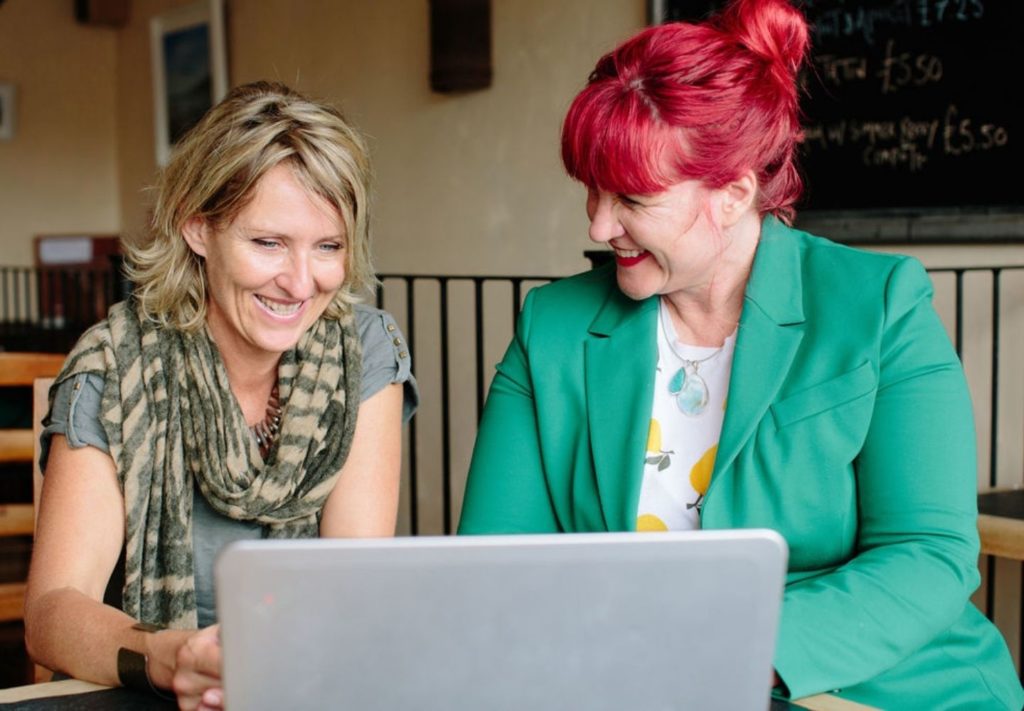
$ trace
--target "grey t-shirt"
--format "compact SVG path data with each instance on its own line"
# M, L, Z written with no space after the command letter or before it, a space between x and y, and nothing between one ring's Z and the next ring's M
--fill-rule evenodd
M403 407L403 421L408 421L416 410L419 399L417 386L411 371L411 359L404 337L391 315L384 311L359 304L355 309L357 327L363 350L360 396L363 402L390 383L402 383L404 388ZM45 471L51 437L55 434L64 435L71 448L92 446L109 453L109 446L100 421L101 397L104 383L103 376L94 374L81 374L62 383L55 393L48 426L41 433L40 466ZM196 596L200 628L216 622L212 567L217 553L230 542L266 537L266 527L256 522L235 520L216 512L195 487L192 521Z

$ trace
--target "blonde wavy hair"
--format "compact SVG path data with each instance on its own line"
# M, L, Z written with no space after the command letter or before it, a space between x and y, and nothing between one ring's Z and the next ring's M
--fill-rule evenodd
M205 322L207 293L203 260L188 247L181 230L189 220L199 217L216 231L228 226L251 199L261 177L277 165L287 163L303 185L337 209L346 228L346 279L325 312L325 317L338 319L376 287L369 249L369 200L370 164L364 139L335 108L309 99L280 83L256 82L235 88L183 137L155 185L155 201L147 237L139 243L125 243L127 274L144 315L163 325L186 331L195 331Z

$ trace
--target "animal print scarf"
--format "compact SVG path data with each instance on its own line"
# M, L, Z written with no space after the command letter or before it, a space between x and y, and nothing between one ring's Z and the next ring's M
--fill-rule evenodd
M296 348L284 354L278 367L278 391L283 410L279 437L264 461L230 387L225 366L206 329L190 335L141 318L132 302L121 302L110 309L107 319L86 332L69 355L57 383L80 373L98 373L105 379L100 416L126 502L124 612L144 622L178 628L193 628L197 625L191 521L194 481L214 509L230 518L256 521L268 525L271 538L316 537L319 516L350 449L358 408L361 348L351 313L342 321L319 319L301 338Z

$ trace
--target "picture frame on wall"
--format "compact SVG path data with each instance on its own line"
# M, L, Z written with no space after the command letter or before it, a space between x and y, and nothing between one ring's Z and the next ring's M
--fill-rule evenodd
M173 145L216 103L227 94L228 83L223 0L199 0L191 4L153 16L150 24L154 103L154 117L156 160L159 166L166 165Z
M11 140L14 136L16 113L15 92L15 88L13 84L9 83L0 82L0 140Z

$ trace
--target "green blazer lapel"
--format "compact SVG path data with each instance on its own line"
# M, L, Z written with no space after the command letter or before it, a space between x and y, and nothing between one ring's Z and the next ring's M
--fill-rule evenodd
M584 358L588 421L598 497L607 529L613 531L634 530L652 400L657 354L656 327L657 297L636 303L624 295L615 286L590 328L590 338L585 344Z
M762 233L745 296L744 307L739 324L725 416L709 493L714 488L717 477L729 467L740 450L749 439L784 381L802 339L804 321L801 258L799 246L789 229L773 217L766 217L762 226Z

